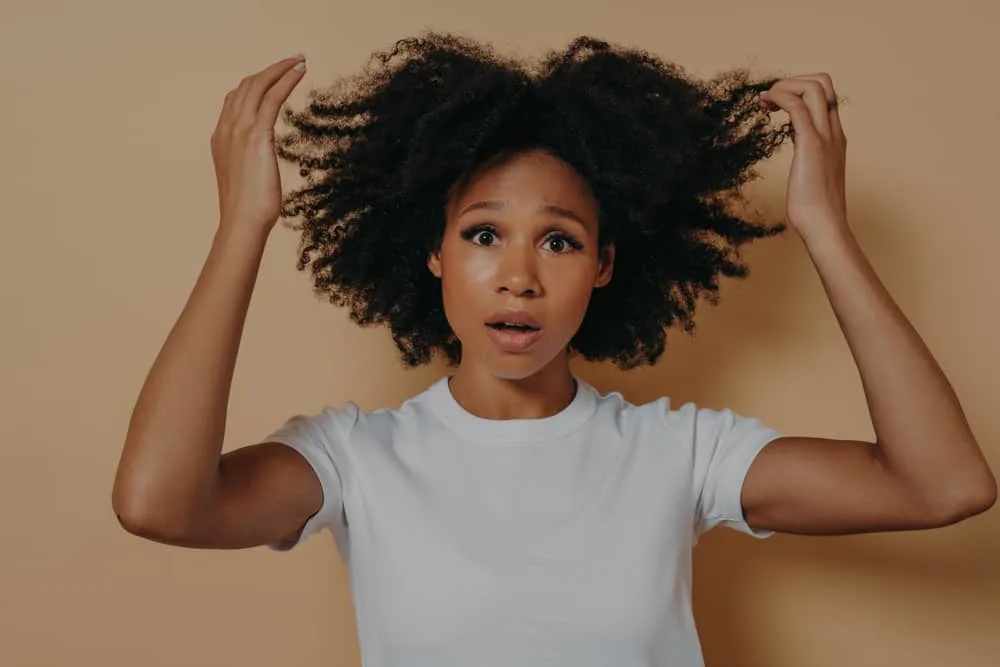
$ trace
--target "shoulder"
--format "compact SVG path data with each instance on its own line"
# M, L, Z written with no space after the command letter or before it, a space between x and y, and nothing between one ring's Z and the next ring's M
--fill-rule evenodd
M595 390L597 398L597 416L602 421L614 420L621 429L637 434L655 437L657 442L677 442L693 445L697 443L715 441L733 431L752 431L766 428L758 419L747 417L727 407L710 407L691 401L680 402L669 396L663 395L644 402L634 403L628 400L618 391L599 392Z
M412 433L428 419L433 417L433 394L438 390L435 384L410 397L397 407L390 406L367 409L350 400L339 404L329 403L323 404L311 413L297 415L289 420L288 424L300 424L305 428L310 428L332 444L352 442L387 443L399 438L401 434Z
M354 430L363 412L354 402L347 402L340 405L324 404L314 410L295 414L288 418L277 432L305 436L309 436L325 441L338 438L350 433Z
M596 398L596 416L603 421L613 419L624 427L661 430L668 429L683 429L684 423L693 423L700 408L693 403L686 403L675 409L673 399L669 396L660 396L644 402L635 403L627 399L621 392L616 390L602 391L593 388Z

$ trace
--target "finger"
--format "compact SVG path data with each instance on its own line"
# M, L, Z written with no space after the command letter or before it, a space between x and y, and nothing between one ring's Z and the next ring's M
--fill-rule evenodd
M298 55L293 57L281 60L267 67L251 77L248 81L245 93L241 101L239 125L248 125L254 122L263 97L268 90L287 72L297 64L304 61L304 56Z
M813 122L812 112L800 95L783 90L772 89L762 94L762 100L772 103L789 114L796 137L808 140L823 140Z
M236 87L229 91L225 97L222 111L220 112L219 127L226 130L232 130L239 119L243 101L252 78L252 75L247 75L240 80Z
M243 106L243 102L246 96L252 78L251 74L242 78L234 92L232 104L230 127L234 127L238 125L240 120Z
M301 61L286 72L265 94L258 110L256 122L260 125L271 127L275 125L279 111L295 87L303 77L306 69L306 61Z
M234 88L226 94L217 122L216 129L216 133L230 129L232 124L232 121L235 116L235 104L238 90Z
M768 92L780 91L798 96L804 103L811 117L812 125L820 136L826 139L831 137L830 117L825 90L819 82L811 79L789 78L777 81ZM796 127L797 133L800 129Z
M795 78L800 78L816 80L823 86L828 104L828 113L830 121L831 136L842 143L846 143L846 138L844 134L839 112L838 97L832 78L828 73L816 73L814 74L802 75Z

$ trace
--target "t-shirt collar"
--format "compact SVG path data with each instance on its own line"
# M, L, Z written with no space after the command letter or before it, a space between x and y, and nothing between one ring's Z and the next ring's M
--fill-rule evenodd
M576 390L573 400L564 409L552 416L534 419L488 419L477 416L469 412L454 398L449 385L450 376L445 375L428 388L431 409L453 430L477 442L503 442L515 444L554 440L567 435L581 427L593 414L596 407L597 392L589 383L574 375Z

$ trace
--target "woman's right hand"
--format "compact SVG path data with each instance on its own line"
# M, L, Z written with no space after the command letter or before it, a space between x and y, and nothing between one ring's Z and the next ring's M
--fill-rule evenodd
M275 125L280 109L305 72L305 57L297 56L279 61L255 74L245 77L238 86L227 94L216 128L211 137L211 146L218 187L221 225L271 230L280 215L282 194L275 147Z

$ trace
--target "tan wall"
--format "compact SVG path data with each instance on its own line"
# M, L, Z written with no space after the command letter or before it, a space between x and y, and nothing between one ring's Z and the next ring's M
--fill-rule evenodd
M775 73L829 71L848 102L841 113L848 136L851 221L873 263L948 372L995 469L1000 468L998 259L1000 243L996 63L1000 61L1000 10L995 2L808 2L784 0L694 2L561 0L334 2L41 2L5 0L0 8L2 271L0 502L0 664L5 666L354 665L358 655L344 571L326 535L292 553L191 551L141 541L119 529L109 505L112 478L131 407L149 364L182 306L208 248L217 211L208 142L223 95L245 73L282 56L304 51L311 65L302 88L357 69L369 52L425 28L461 31L527 55L587 32L650 49L703 75L740 64ZM924 533L817 539L780 536L763 543L717 530L698 549L696 609L710 666L996 666L1000 643L1000 510L955 527ZM663 394L756 415L788 433L866 438L873 436L857 373L802 245L792 235L752 249L753 280L726 286L722 307L704 311L697 340L678 338L659 367L623 376L609 368L580 366L578 371L601 388L619 387L635 402ZM235 380L226 448L256 440L292 413L351 398L368 408L396 404L434 379L442 368L401 371L385 332L356 330L342 314L312 297L307 276L294 271L294 237L279 230L265 259ZM791 146L754 187L755 203L780 213Z

